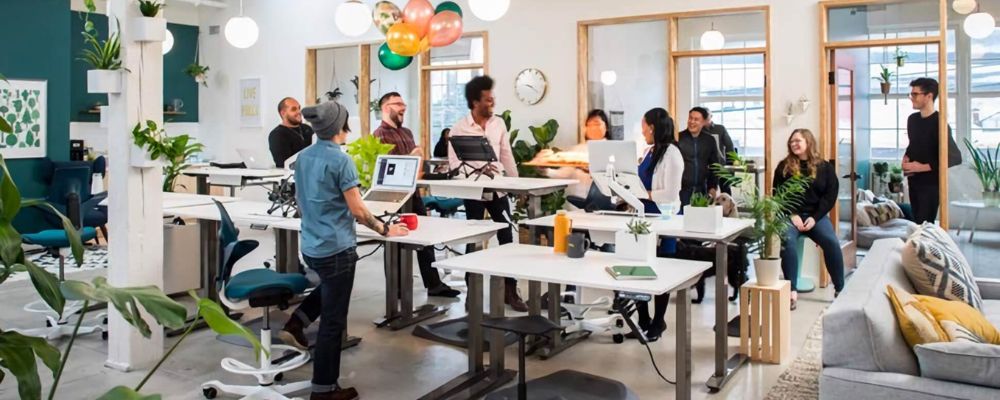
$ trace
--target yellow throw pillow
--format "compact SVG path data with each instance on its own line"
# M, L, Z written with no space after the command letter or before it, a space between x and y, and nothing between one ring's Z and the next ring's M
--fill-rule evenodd
M920 295L912 295L931 313L938 324L943 326L946 321L953 322L979 337L983 342L1000 345L1000 332L985 318L981 312L961 301L940 299L936 297ZM956 335L948 332L948 329L943 329L949 337L949 341L956 341Z
M949 337L937 322L934 316L923 303L902 289L887 285L887 295L891 302L896 315L899 326L907 343L912 347L920 344L949 341Z

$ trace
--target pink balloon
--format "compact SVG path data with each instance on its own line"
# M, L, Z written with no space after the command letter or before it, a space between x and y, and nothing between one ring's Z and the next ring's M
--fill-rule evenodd
M444 11L434 15L430 22L430 26L428 35L429 43L432 47L440 47L447 46L455 42L462 36L463 30L463 24L462 17L458 14L452 11Z
M434 6L427 0L410 0L405 7L403 11L404 22L407 22L415 27L418 35L422 38L427 34L432 17L434 17Z

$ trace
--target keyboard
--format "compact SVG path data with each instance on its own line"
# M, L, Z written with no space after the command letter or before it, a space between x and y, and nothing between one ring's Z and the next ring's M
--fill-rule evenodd
M372 191L367 194L364 200L368 201L379 202L385 202L394 203L403 201L409 194L405 192L377 191Z

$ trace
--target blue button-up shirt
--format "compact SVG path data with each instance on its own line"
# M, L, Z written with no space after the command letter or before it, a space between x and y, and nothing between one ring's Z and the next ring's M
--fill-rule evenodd
M338 145L328 140L319 140L300 152L295 165L296 196L301 217L301 253L314 259L332 256L356 245L355 220L350 211L343 192L360 185L354 161Z

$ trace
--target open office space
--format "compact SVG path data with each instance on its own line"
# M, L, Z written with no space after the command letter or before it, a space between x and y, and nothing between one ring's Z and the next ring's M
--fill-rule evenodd
M0 325L0 399L887 399L996 399L1000 395L1000 203L1000 0L708 0L699 2L568 0L0 0Z

